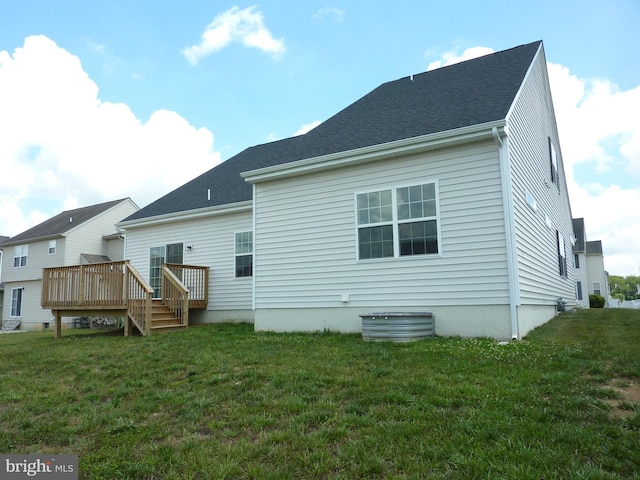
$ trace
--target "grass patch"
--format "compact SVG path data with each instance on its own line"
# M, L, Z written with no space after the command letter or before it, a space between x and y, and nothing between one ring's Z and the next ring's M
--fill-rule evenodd
M500 345L489 339L435 338L407 344L363 342L359 335L254 333L251 326L223 324L193 327L181 332L133 338L66 332L64 338L55 340L50 332L0 336L0 453L79 454L81 479L331 478L432 478L605 479L640 478L640 409L635 400L624 399L624 393L640 380L640 312L628 310L590 310L562 315L530 334L524 341ZM619 408L610 403L619 398Z

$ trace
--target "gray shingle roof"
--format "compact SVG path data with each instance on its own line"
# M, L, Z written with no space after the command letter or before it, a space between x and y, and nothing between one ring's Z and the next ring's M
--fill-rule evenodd
M31 242L37 240L59 237L70 230L117 205L127 199L121 199L112 201L80 208L65 211L5 241L2 246L12 245Z
M504 119L542 42L538 41L471 60L382 84L374 90L304 135L252 147L245 150L131 215L125 221L244 201L252 200L252 186L241 178L240 173L266 167L320 156ZM210 188L211 200L206 194Z
M600 240L595 240L597 241L587 241L586 246L586 254L588 255L603 254L602 244Z
M585 252L585 245L586 241L584 219L582 218L577 218L572 220L574 232L576 238L576 242L573 248L573 253L581 252Z

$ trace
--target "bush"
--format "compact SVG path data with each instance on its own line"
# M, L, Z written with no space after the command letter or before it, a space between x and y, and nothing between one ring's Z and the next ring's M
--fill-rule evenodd
M603 308L605 304L605 299L603 296L596 294L590 294L589 297L589 303L591 308Z

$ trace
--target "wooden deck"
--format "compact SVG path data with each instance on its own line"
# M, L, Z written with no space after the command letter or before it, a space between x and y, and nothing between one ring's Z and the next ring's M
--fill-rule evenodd
M162 299L153 300L153 290L128 261L115 262L47 268L43 269L42 295L41 302L42 307L51 310L55 320L56 337L61 337L61 318L65 316L121 317L125 319L125 335L132 335L134 326L144 335L148 335L153 331L171 328L186 328L189 323L189 309L206 308L208 301L208 267L174 264L164 264L162 270Z

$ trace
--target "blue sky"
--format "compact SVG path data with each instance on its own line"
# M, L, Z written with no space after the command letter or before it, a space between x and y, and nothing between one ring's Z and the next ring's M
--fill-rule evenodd
M15 235L64 209L129 196L141 207L249 146L294 135L326 119L382 83L451 61L539 40L544 40L574 217L584 217L589 240L603 239L606 268L613 274L640 274L640 187L640 63L637 52L640 41L640 4L637 0L583 1L402 2L328 1L238 3L219 1L108 0L100 1L0 0L0 215L0 235Z

